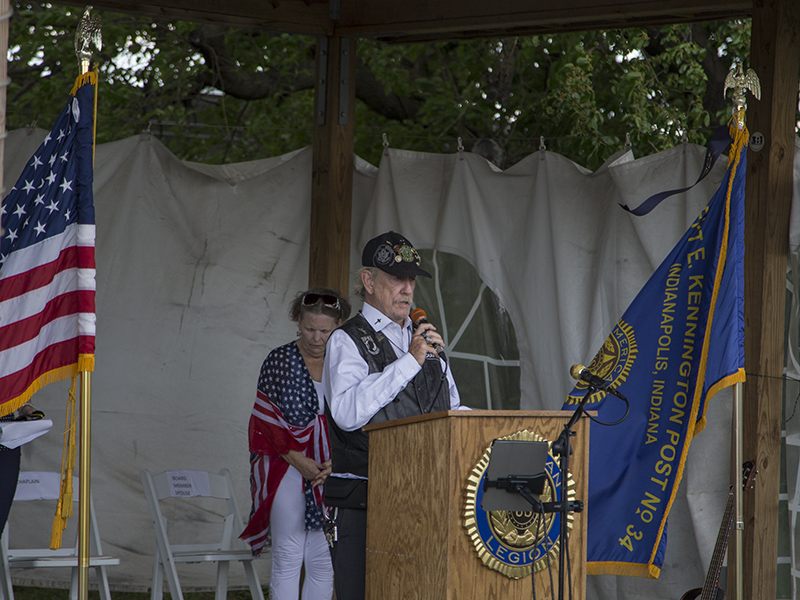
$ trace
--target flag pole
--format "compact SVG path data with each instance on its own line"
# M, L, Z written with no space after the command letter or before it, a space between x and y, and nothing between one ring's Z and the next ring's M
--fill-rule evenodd
M0 51L1 55L0 66L0 164L2 164L5 151L6 125L7 99L7 87L10 82L7 74L8 70L7 57L6 59L9 43L9 32L10 26L9 22L13 12L10 5L10 0L0 0ZM0 197L5 197L5 191L2 172L0 169ZM4 234L2 216L0 214L0 238Z
M88 575L90 560L90 521L91 461L91 370L80 370L80 460L79 523L78 556L78 600L88 600ZM91 68L92 44L99 50L102 46L99 16L90 14L91 7L87 6L77 27L75 41L76 57L79 63L79 75L86 75ZM96 129L96 118L93 124L93 163ZM95 88L95 113L97 104L96 86Z
M742 488L738 483L740 468L743 463L742 448L742 424L743 418L742 393L743 385L740 381L733 387L733 432L734 458L734 496L735 500L734 539L733 549L734 553L733 562L734 567L735 587L733 600L742 600L743 586L743 559L742 550L744 522L743 523Z
M88 600L88 575L90 559L90 543L89 532L90 520L91 456L91 371L80 371L80 472L79 507L79 567L78 596L79 600Z
M733 388L732 438L734 465L733 472L734 513L734 532L733 557L729 557L729 565L733 563L734 600L742 600L743 590L743 533L744 529L742 487L739 483L743 456L743 407L742 403L743 393L743 383L738 381ZM733 122L740 131L745 130L746 96L748 89L756 99L760 99L761 93L760 79L752 68L745 72L740 61L733 65L725 80L723 95L725 97L729 88L733 89L731 97ZM745 146L742 152L748 151Z
M731 470L732 476L734 504L734 533L733 556L728 556L728 564L733 563L734 600L741 600L744 588L744 574L742 570L743 561L744 525L742 487L739 483L741 468L744 461L742 456L743 438L742 432L744 413L742 402L742 382L738 382L733 388L732 440L734 465ZM727 95L728 87L733 90L731 97L733 121L740 132L744 129L745 110L747 106L747 89L758 99L761 99L761 84L754 70L749 68L745 74L741 61L733 65L725 80L725 86L722 92L723 97ZM741 152L747 152L746 146Z

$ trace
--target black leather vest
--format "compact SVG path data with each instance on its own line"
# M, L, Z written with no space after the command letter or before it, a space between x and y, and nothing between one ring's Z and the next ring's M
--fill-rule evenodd
M439 359L431 354L420 371L394 399L380 410L370 419L369 423L376 423L450 409L449 387L442 370ZM326 402L326 408L332 453L332 469L334 473L350 473L366 477L368 473L368 434L362 430L344 431L339 428L331 416ZM381 333L375 331L360 313L339 327L353 339L362 357L368 365L370 374L383 371L385 367L395 361L397 357L391 342Z

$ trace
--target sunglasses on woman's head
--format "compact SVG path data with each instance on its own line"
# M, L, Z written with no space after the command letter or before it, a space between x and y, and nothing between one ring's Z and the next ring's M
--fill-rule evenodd
M335 296L327 294L323 294L307 293L302 300L302 305L308 307L314 306L321 300L325 307L333 309L340 309L339 299Z

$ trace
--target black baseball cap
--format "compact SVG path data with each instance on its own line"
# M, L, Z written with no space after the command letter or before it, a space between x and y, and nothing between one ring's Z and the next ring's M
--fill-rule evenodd
M420 267L421 260L418 252L408 240L401 235L392 231L390 231L374 238L367 242L362 253L362 266L376 267L389 274L402 277L415 276L421 275L431 278L432 276Z

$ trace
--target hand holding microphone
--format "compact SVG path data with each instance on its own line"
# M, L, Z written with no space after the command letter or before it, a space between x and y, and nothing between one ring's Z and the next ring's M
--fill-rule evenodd
M409 351L413 353L421 365L424 361L425 355L429 352L428 347L432 347L440 359L446 362L447 360L444 350L444 344L440 335L435 331L435 327L427 320L425 311L417 307L409 314L416 331L415 336L418 334L426 346L421 347L412 340L412 344ZM428 327L423 327L423 325L428 325ZM424 350L424 354L420 352Z

